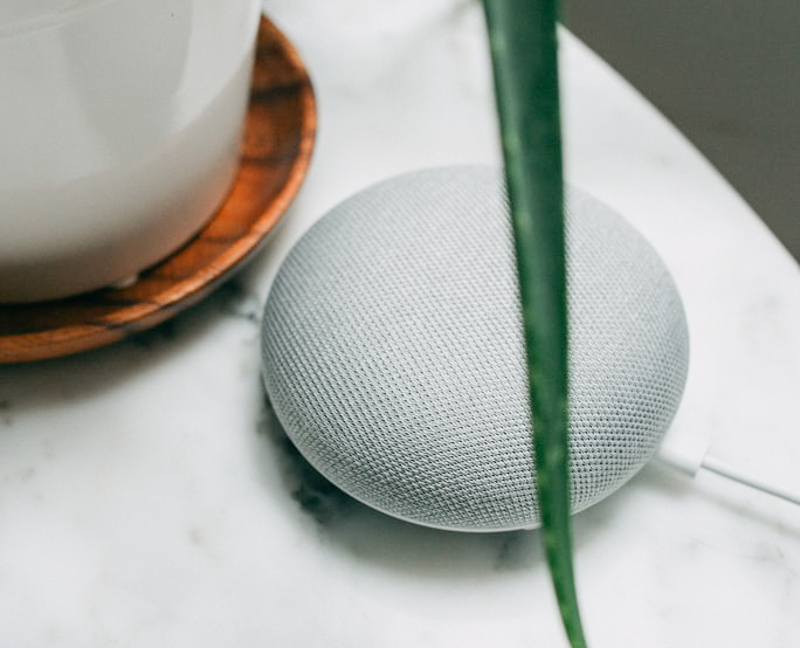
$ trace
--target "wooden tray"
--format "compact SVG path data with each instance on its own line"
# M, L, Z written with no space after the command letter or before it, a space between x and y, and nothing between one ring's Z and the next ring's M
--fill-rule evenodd
M196 237L166 260L143 273L134 285L120 289L107 288L69 299L21 305L0 305L0 363L21 362L67 355L108 344L160 323L204 297L249 260L281 218L300 187L308 166L316 132L316 107L312 88L303 64L290 43L270 21L262 17L258 36L257 53L240 167L231 192L219 211Z

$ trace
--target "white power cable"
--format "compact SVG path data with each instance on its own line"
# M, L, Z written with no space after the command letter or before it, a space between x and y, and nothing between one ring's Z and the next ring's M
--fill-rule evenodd
M792 493L784 489L768 484L762 480L756 478L745 474L738 469L729 465L722 461L707 455L703 460L701 467L719 475L735 481L739 483L780 498L800 506L800 496Z
M659 450L658 457L661 462L683 473L694 477L700 470L705 469L718 475L800 506L800 495L791 492L783 488L771 485L761 479L752 476L708 454L709 444L707 440L689 436L682 438L668 438Z

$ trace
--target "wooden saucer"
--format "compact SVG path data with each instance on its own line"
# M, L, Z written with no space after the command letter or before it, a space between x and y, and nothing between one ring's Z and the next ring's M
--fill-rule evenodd
M198 301L234 273L258 251L266 236L276 225L299 189L307 169L314 142L316 127L316 107L312 87L302 61L284 35L263 16L258 35L256 60L240 167L232 190L222 207L198 235L170 257L142 274L133 286L117 289L108 288L65 300L19 305L0 305L0 363L22 362L66 355L102 346L158 324Z

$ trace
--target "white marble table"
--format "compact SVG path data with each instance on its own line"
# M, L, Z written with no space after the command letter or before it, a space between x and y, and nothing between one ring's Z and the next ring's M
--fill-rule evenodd
M453 162L497 162L496 132L480 8L476 2L451 0L373 1L266 0L266 11L296 44L312 74L319 100L320 128L316 154L306 183L277 236L245 272L202 304L156 330L100 351L38 364L0 367L0 646L217 647L564 646L537 532L473 535L427 530L384 517L334 492L303 466L267 413L259 377L258 315L279 262L302 232L329 207L358 189L396 172ZM587 49L565 32L562 41L568 179L614 205L642 230L670 265L685 301L692 339L692 360L686 396L673 433L710 436L715 455L800 491L800 396L800 274L795 264L740 198L674 129ZM614 496L575 518L576 566L587 631L593 646L650 648L700 646L787 648L800 645L800 510L708 474L692 482L654 463Z

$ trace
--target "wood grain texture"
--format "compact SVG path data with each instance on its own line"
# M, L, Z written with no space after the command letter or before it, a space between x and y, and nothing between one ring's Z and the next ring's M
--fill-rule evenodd
M305 176L314 144L316 128L316 106L312 87L304 66L291 44L269 20L262 17L258 38L256 57L239 170L231 191L221 208L192 240L163 262L142 273L134 286L118 289L107 288L66 300L19 305L0 305L0 363L14 363L62 356L102 346L157 325L201 299L239 269L258 251L295 196Z

